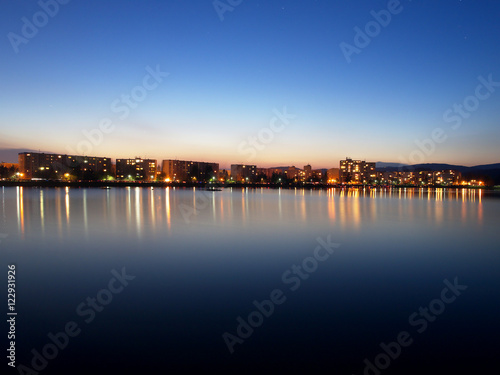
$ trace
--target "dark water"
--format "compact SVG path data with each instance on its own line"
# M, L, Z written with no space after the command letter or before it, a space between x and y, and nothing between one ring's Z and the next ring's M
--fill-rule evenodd
M227 190L212 192L188 189L46 189L0 188L0 263L7 281L7 264L16 264L16 365L41 368L40 374L69 374L176 373L192 369L225 373L270 373L389 374L480 373L498 362L500 347L500 264L499 233L500 201L494 193L464 190L409 190L400 192L276 190ZM1 293L5 313L7 298L5 286ZM53 345L49 333L59 338L59 348ZM6 373L24 373L9 368L4 355ZM2 342L8 343L6 322ZM59 333L67 329L74 337Z

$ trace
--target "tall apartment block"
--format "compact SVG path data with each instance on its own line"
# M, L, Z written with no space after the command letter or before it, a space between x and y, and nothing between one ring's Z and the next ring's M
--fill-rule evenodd
M18 154L19 170L24 179L30 179L45 175L49 172L58 178L62 178L66 174L70 174L91 172L98 176L112 175L112 171L111 158L103 157L83 156L56 154L26 152Z
M156 180L157 164L157 160L147 159L143 159L139 157L132 159L116 159L116 173L117 179L128 179L141 180L152 181Z
M340 178L341 182L346 183L360 184L367 183L371 183L377 179L376 163L372 162L367 162L359 160L353 160L349 158L340 161Z
M257 169L256 165L231 164L231 178L235 181L241 182L244 181L248 181L252 182L256 180L255 179L257 174Z
M185 181L189 182L196 181L207 181L213 178L217 178L219 171L219 164L215 163L191 161L167 159L162 161L162 173L165 175L165 179L169 181L175 181L180 182Z

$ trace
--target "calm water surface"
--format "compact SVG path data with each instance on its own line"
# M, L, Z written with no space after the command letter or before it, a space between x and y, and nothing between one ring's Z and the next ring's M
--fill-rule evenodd
M478 373L497 361L500 350L500 259L499 238L500 201L496 193L468 190L402 190L398 191L226 189L212 192L195 189L154 188L70 189L0 188L0 260L6 276L8 263L17 265L17 286L16 363L32 367L33 349L41 353L49 341L48 334L62 331L68 322L75 322L80 330L39 374L124 373L124 368L139 374L197 369L236 373L283 373L294 369L309 373L350 374ZM401 333L407 332L406 346L389 358L380 346L395 341ZM443 294L447 281L466 287ZM109 284L123 270L131 280ZM280 303L267 303L273 291ZM259 313L256 304L267 306L266 314ZM419 308L430 308L426 316ZM367 363L379 365L366 370Z

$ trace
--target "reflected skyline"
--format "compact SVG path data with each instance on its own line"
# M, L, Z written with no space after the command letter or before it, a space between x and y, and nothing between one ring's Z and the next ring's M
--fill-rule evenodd
M347 369L343 373L354 373L385 335L402 329L401 320L424 303L434 298L443 279L457 277L471 287L472 299L463 298L454 306L459 321L443 319L435 325L449 330L453 336L452 349L440 345L440 333L425 334L433 342L423 349L409 348L407 352L418 360L432 352L454 353L463 346L458 340L464 336L462 321L466 321L471 331L464 334L467 340L480 336L493 341L498 336L491 330L496 314L485 320L484 312L498 305L498 291L490 286L498 284L498 223L500 204L497 192L463 189L414 189L386 190L333 188L325 190L245 188L216 191L184 188L51 188L1 187L0 211L7 220L1 230L9 236L2 240L2 254L7 260L18 264L23 282L21 305L24 311L34 311L47 302L47 295L59 302L52 307L53 323L49 325L36 314L24 314L26 326L37 327L42 333L33 335L30 329L22 335L21 363L28 363L31 348L44 345L31 340L46 340L46 333L73 318L76 305L103 288L110 270L124 267L137 278L126 299L117 294L115 307L106 308L92 326L73 344L94 347L103 340L112 351L123 342L115 330L126 331L135 340L129 351L164 355L166 347L169 354L165 361L185 364L193 355L197 363L205 363L204 352L220 363L227 363L227 349L221 337L222 332L235 329L235 316L247 316L254 302L269 298L270 291L283 284L283 272L313 256L317 238L329 238L342 246L307 279L301 290L287 295L289 302L276 308L277 313L237 351L245 360L253 361L255 350L265 352L267 362L279 355L283 363L290 363L290 355L314 361L329 355ZM151 340L144 340L144 314L157 333L146 333ZM479 349L491 356L497 355L485 341ZM65 365L64 359L79 355L79 351L69 351L56 364ZM345 358L342 350L361 356ZM372 337L365 337L367 330L372 330ZM122 351L114 355L122 359ZM291 340L289 332L297 336Z
M187 189L171 187L161 188L87 189L56 188L52 189L32 189L16 186L17 231L22 238L27 228L39 228L44 238L48 228L55 229L59 238L69 234L71 227L83 227L84 237L88 238L90 228L96 226L90 220L99 222L103 229L115 232L125 225L127 233L134 233L139 238L164 231L168 234L188 223L202 221L213 224L230 226L235 223L245 226L257 221L286 220L292 217L301 223L314 222L320 215L344 229L348 226L359 229L361 225L378 220L385 211L384 206L388 202L396 208L398 216L410 221L422 214L437 225L442 225L444 221L457 213L463 223L474 220L480 223L483 219L483 191L472 189L404 189L394 190L356 189L343 189L333 188L325 190L283 189L225 189L216 193L195 188ZM10 212L5 196L6 188L2 188L2 213Z

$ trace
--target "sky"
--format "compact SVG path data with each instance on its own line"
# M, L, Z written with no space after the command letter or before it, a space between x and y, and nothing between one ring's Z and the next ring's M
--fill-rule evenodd
M19 150L129 158L179 159L218 162L224 168L233 163L255 164L260 167L312 164L313 168L338 167L341 158L414 164L436 162L471 166L500 162L498 147L500 131L500 2L492 0L391 1L271 0L157 0L127 1L109 0L20 0L0 2L0 159L16 162Z

